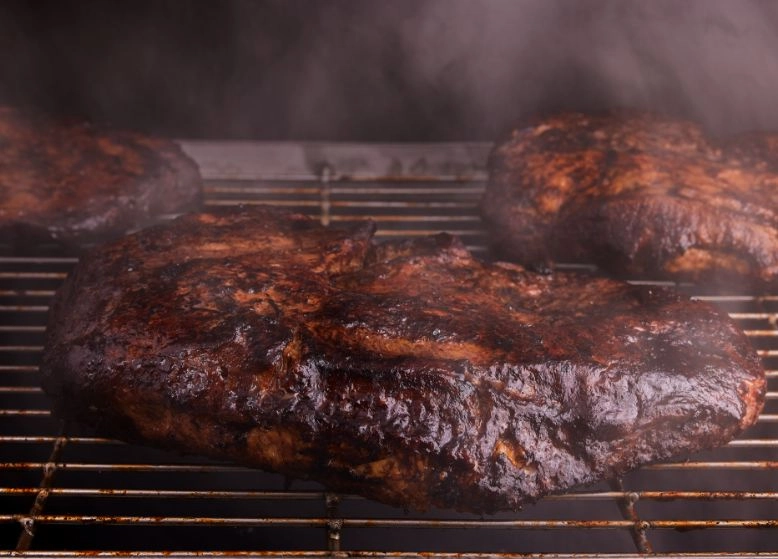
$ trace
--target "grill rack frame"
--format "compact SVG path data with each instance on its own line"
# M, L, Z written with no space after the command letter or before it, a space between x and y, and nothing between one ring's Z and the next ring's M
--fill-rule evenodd
M722 490L627 490L619 479L606 488L583 490L546 498L543 503L588 503L606 501L618 505L621 518L591 519L517 519L425 517L348 517L339 510L342 503L365 501L357 497L336 495L320 489L240 490L201 490L59 487L55 476L64 472L236 473L244 468L214 463L134 463L79 461L63 458L63 453L75 446L111 447L125 444L104 438L48 432L44 435L9 434L0 426L0 449L4 445L46 445L52 450L44 460L0 461L0 481L9 472L41 472L38 487L0 483L0 500L12 497L35 497L28 512L0 513L0 523L18 524L22 532L13 549L0 550L0 555L37 556L194 556L192 551L70 550L30 551L36 528L44 524L81 525L155 526L308 527L323 531L322 548L305 550L197 551L196 556L229 557L373 556L406 557L430 556L425 551L341 550L341 536L357 528L448 530L614 530L630 533L635 550L612 553L580 553L497 551L433 552L434 557L548 557L633 557L652 551L650 535L663 530L721 529L728 532L754 529L778 540L778 507L770 518L647 518L640 515L640 505L649 502L778 502L778 486L768 491ZM228 205L266 203L293 208L318 218L323 224L343 224L370 217L378 222L378 238L412 237L446 230L462 236L470 250L483 257L487 244L476 209L486 178L486 160L492 145L482 143L408 144L328 144L183 141L183 148L199 163L205 182L206 208ZM0 301L11 301L0 305L0 336L42 336L48 300L77 259L45 246L41 254L17 256L0 247ZM308 517L284 516L226 516L45 514L49 499L76 498L92 499L253 500L317 502L321 505L320 514ZM758 352L768 366L768 405L778 399L778 295L699 295L699 299L737 308L729 315L742 323L751 339L761 340ZM769 452L768 460L698 459L650 465L640 469L646 472L770 472L778 469L778 429L765 438L738 438L725 448ZM40 389L24 382L38 373L34 360L43 347L36 343L0 343L0 374L14 375L15 383L0 381L0 398L43 398ZM0 406L0 421L32 422L49 420L49 410L39 407L12 407ZM754 556L748 551L694 553L684 549L685 556ZM778 423L778 413L763 413L758 420L762 426ZM693 292L694 286L676 285L680 291ZM654 285L675 285L671 282L639 282ZM778 553L778 542L767 551Z

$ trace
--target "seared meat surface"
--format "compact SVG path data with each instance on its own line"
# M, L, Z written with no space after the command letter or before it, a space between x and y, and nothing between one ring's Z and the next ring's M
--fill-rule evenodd
M164 213L177 213L198 207L201 197L201 182L197 166L173 142L132 133L99 130L80 122L56 121L40 116L26 114L13 109L0 107L0 234L4 240L20 243L53 239L67 245L96 241L118 236Z
M371 223L351 230L327 229L304 217L267 208L191 215L129 236L86 254L58 293L52 307L42 367L45 388L59 414L92 426L99 434L232 461L322 483L331 489L414 509L437 506L481 513L514 508L545 495L616 475L646 463L723 444L755 421L763 403L765 380L759 360L738 328L711 306L669 291L571 274L538 275L511 264L484 264L474 259L456 239L444 234L420 240L375 245Z
M707 138L701 129L693 123L636 112L617 112L602 114L566 113L539 120L515 131L494 149L490 159L490 180L481 206L497 255L534 267L547 267L554 261L592 261L614 274L636 278L681 280L711 285L764 289L778 287L778 137L759 134L746 135L717 143Z

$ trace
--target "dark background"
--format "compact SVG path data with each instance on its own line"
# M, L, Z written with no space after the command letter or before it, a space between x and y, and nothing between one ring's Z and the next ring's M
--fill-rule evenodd
M629 105L698 118L714 132L726 133L747 128L778 128L778 2L747 0L652 1L616 0L550 0L306 1L292 0L199 2L180 0L117 2L97 1L5 1L0 4L0 101L178 137L320 140L490 140L517 117L563 108L593 109Z

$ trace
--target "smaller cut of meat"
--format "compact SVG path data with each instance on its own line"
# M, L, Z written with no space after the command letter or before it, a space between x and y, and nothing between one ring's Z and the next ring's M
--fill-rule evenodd
M161 214L181 213L198 207L201 200L201 181L197 165L172 141L148 137L137 133L103 130L81 122L72 122L28 114L11 108L0 107L0 237L16 245L53 239L67 245L95 242L117 237L132 229L145 225Z

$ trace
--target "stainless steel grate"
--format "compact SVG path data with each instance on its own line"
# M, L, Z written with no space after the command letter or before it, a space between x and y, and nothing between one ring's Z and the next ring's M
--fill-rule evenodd
M778 294L760 297L745 293L702 297L722 307L743 326L765 362L770 380L767 406L756 427L723 449L691 456L688 460L650 466L614 482L547 499L518 513L484 517L441 511L413 514L352 496L334 495L311 483L288 481L279 476L98 438L59 423L50 415L45 397L39 388L38 366L49 299L77 259L49 247L19 257L0 247L0 549L0 554L62 556L118 552L146 556L201 554L224 556L417 556L422 551L445 557L532 554L632 556L639 552L744 554L778 550ZM486 247L477 209L485 178L486 144L395 145L325 145L186 142L185 147L200 164L206 179L207 206L265 203L284 205L317 217L325 223L343 224L371 217L379 223L379 237L416 236L444 230L459 234L473 251L481 255ZM693 285L678 288L693 294Z

